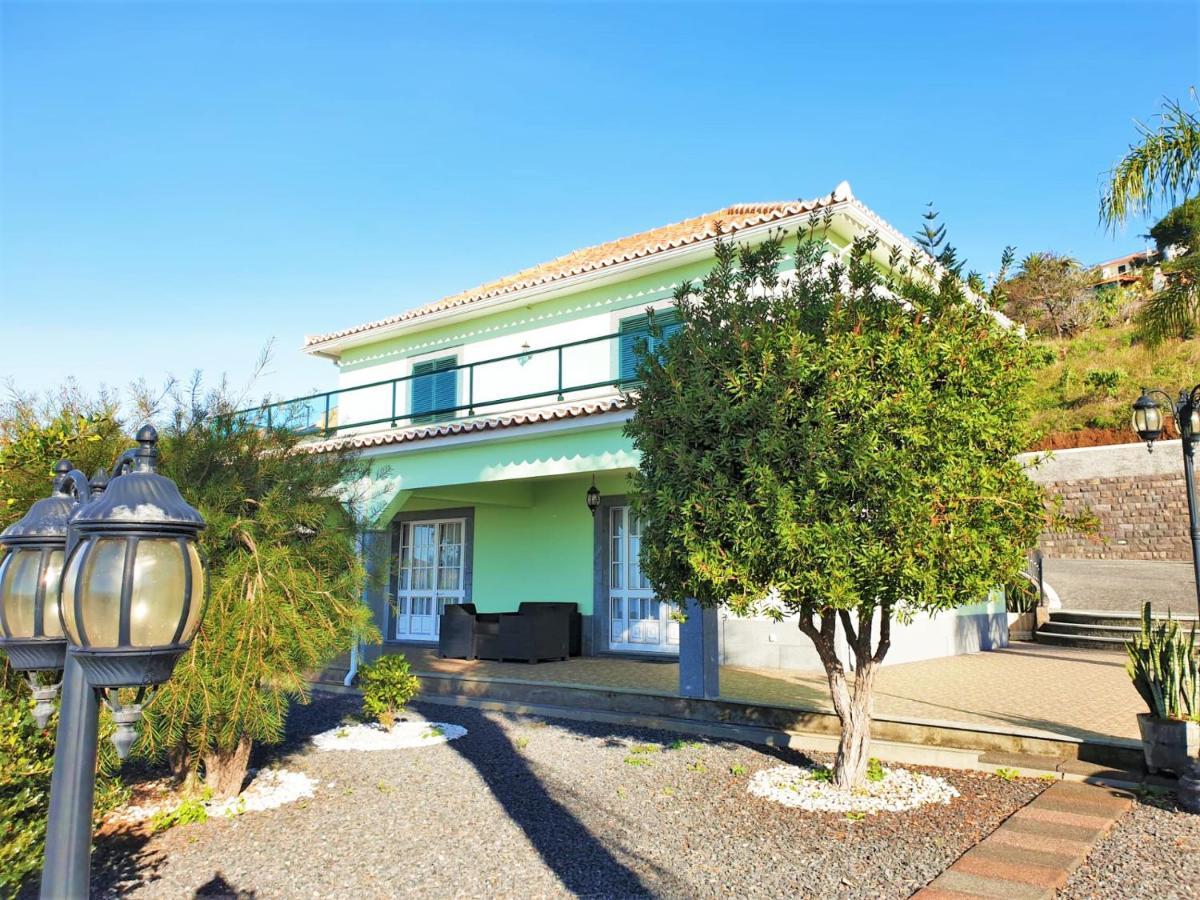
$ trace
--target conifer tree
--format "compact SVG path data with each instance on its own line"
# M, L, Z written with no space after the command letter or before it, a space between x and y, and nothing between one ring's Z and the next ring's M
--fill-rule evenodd
M308 678L360 638L379 639L368 608L360 602L365 573L358 554L358 527L350 512L357 500L346 492L363 481L364 466L349 453L306 453L297 434L282 427L263 429L229 412L231 404L219 393L198 403L195 395L179 405L160 432L161 472L176 481L187 500L201 512L207 524L200 541L209 566L210 595L204 620L192 646L147 709L143 749L152 754L165 754L177 776L192 784L202 769L205 785L217 796L234 796L243 787L253 743L281 740L290 702L308 699Z

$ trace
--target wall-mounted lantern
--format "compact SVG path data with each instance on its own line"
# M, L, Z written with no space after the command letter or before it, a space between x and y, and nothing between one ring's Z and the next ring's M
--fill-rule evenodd
M594 517L601 501L601 494L595 483L595 476L593 476L591 487L587 490L586 497L586 502L590 512Z

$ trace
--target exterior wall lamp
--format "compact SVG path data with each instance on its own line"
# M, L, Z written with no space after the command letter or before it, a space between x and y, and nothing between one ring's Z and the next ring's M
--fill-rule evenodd
M1167 414L1172 417L1181 439L1193 561L1193 573L1196 581L1197 603L1200 611L1200 510L1198 510L1194 475L1194 457L1195 445L1200 436L1200 384L1189 390L1181 390L1175 401L1165 391L1143 388L1141 395L1132 405L1132 428L1147 445L1148 451L1152 452L1154 442L1162 436Z
M586 500L587 506L593 517L594 517L601 501L601 494L595 483L595 476L593 476L592 483L586 493Z
M172 480L157 474L157 431L147 424L137 434L138 448L126 451L117 461L111 481L102 470L90 482L65 460L56 465L52 496L35 503L24 517L0 535L0 544L9 550L0 566L0 642L15 669L31 673L62 670L62 698L57 732L41 898L88 897L100 699L112 708L117 728L112 740L123 759L135 739L146 689L169 680L176 662L191 643L203 615L206 575L195 543L205 523L199 513L185 502ZM53 698L35 695L41 725L49 719ZM122 706L117 691L121 688L138 688L134 703Z

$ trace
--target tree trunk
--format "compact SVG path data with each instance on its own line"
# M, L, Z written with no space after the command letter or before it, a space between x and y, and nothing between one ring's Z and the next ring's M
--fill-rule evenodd
M249 759L252 742L250 738L243 736L232 750L214 750L204 755L205 786L211 790L215 799L227 799L235 797L241 792L247 776Z
M817 625L811 611L802 611L799 621L800 630L812 639L827 675L833 705L841 726L838 751L835 760L833 776L835 785L845 789L855 788L864 784L868 765L873 709L873 692L875 673L890 646L890 608L884 605L881 609L880 638L875 652L871 650L874 609L859 610L857 628L848 611L822 610ZM837 622L839 617L855 660L852 685L836 652Z
M873 687L875 664L869 661L855 669L852 691L843 672L829 676L834 705L841 724L841 731L838 749L834 765L834 783L843 788L848 789L861 785L865 780L869 755L873 709Z
M167 751L167 760L172 776L182 793L186 796L191 796L198 792L199 780L193 757L185 742L181 743Z

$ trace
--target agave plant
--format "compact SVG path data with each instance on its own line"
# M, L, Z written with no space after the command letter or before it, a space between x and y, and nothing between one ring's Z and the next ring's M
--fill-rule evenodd
M1196 627L1194 622L1186 638L1168 612L1166 621L1154 622L1151 615L1151 605L1148 601L1143 607L1141 619L1141 633L1125 643L1128 654L1127 670L1134 685L1156 718L1193 719L1199 714L1200 670L1195 653Z

